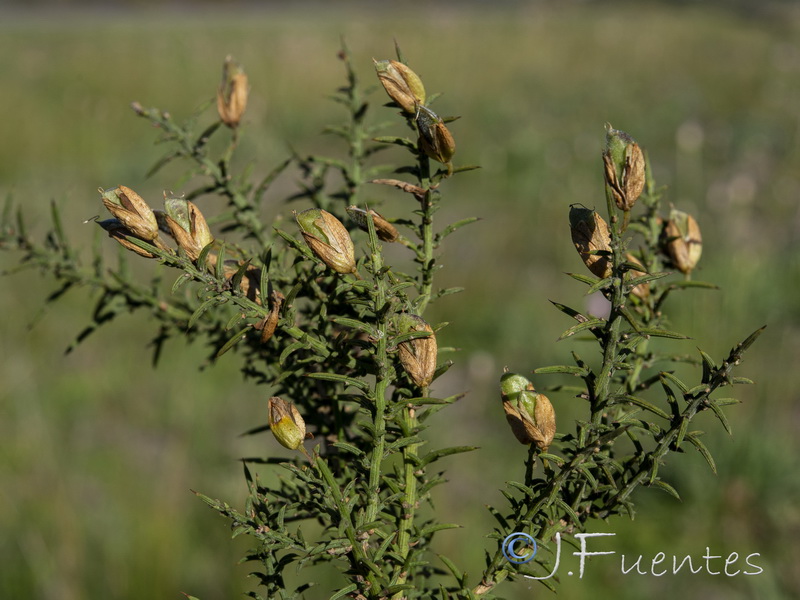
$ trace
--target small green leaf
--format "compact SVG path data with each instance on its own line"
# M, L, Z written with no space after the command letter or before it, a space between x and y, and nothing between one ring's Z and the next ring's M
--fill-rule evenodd
M574 376L586 377L589 373L588 369L573 366L563 365L555 365L553 366L541 367L533 370L533 374L545 374L562 373L576 375Z
M562 333L556 341L560 341L585 330L599 328L603 327L606 323L605 319L593 318L577 324Z
M293 157L289 157L280 163L269 172L255 188L252 196L254 204L258 203L263 195L268 189L271 184L289 165L294 160Z
M236 272L231 279L230 285L232 290L236 293L242 293L240 287L242 280L250 265L252 258L249 258L240 265Z
M191 316L187 325L187 330L191 330L197 321L208 309L217 304L219 304L219 300L218 297L214 297L205 301L195 310Z
M584 294L588 296L600 291L610 286L612 282L612 277L607 277L607 278L599 280L595 283L589 287L589 289Z
M690 389L685 393L687 397L695 398L701 395L709 393L711 391L707 383L702 383Z
M479 446L459 446L457 447L452 447L440 449L429 452L421 459L420 464L423 466L427 465L443 457L455 454L469 452L479 449Z
M648 411L666 420L670 420L670 415L655 405L644 399L630 395L623 395L622 398L627 401Z
M478 217L470 217L458 221L449 225L438 234L439 239L443 239L458 229L467 225L482 220Z
M188 273L183 273L176 279L172 286L171 291L172 296L184 285L188 282L192 280L192 276Z
M215 276L219 282L223 282L225 279L225 271L224 267L226 247L224 241L220 247L218 253L216 265L216 269ZM197 264L203 264L202 262Z
M565 274L579 281L586 284L590 286L594 286L601 281L599 278L582 274L569 272Z
M658 272L660 273L649 274L633 278L628 281L626 281L626 285L632 289L641 284L660 279L667 276L671 274L670 272ZM640 270L640 267L634 270Z
M664 491L675 498L679 501L682 501L677 491L669 484L660 479L656 479L650 483L650 487L655 487Z
M277 228L275 228L275 232L286 241L288 245L307 258L314 260L314 256L310 249L303 243L299 241L292 235Z
M721 423L728 434L732 436L732 430L728 420L722 409L720 407L715 401L712 400L707 403Z
M450 559L443 555L437 554L438 558L444 563L447 568L456 579L460 581L464 575Z
M217 359L223 355L235 345L244 339L245 339L247 331L251 328L247 327L240 330L225 343L217 352L215 356Z
M230 318L226 324L224 328L225 331L229 331L240 321L246 317L243 313L236 311Z
M333 373L309 373L304 376L314 379L341 383L345 385L352 386L365 391L369 391L369 386L366 382L339 374Z
M440 523L422 528L419 533L417 537L424 538L431 536L436 532L444 530L462 528L463 526L458 524Z
M577 525L581 523L581 521L577 514L572 507L567 504L561 497L555 497L555 504L569 516L572 523Z
M196 262L196 264L201 271L205 271L205 266L207 263L207 257L213 246L214 242L212 241L203 248L200 253Z
M579 465L578 468L584 476L590 486L594 490L596 490L598 486L598 482L592 473L590 467L584 463Z
M679 449L684 440L689 424L689 420L685 418L682 418L675 440L675 447Z
M145 177L149 179L151 177L157 173L161 169L174 159L181 155L177 152L172 152L168 153L154 163L152 167L146 172Z
M373 138L373 141L380 143L397 145L411 149L416 151L416 144L412 141L406 138L399 137L395 136L380 136Z
M705 384L710 382L713 372L717 370L717 365L710 355L698 348L699 353L701 354L703 370L702 375L702 383Z
M719 286L711 283L699 281L691 280L680 280L682 281L671 282L669 287L676 288L694 288L715 289L719 289Z
M414 339L427 338L434 334L429 331L410 331L410 332L402 334L396 336L391 338L391 342L392 346L396 346Z
M560 466L564 465L566 461L561 457L550 453L542 452L538 454L538 455L541 460L546 460L551 461L555 463Z
M679 333L667 330L655 328L643 328L636 333L643 336L660 337L675 339L691 339L689 337Z
M342 317L333 317L330 321L340 325L361 331L374 338L375 333L374 328L369 324L353 319Z
M578 311L567 306L554 301L550 300L551 304L553 304L558 310L567 315L571 317L581 323L587 322L590 319Z
M347 596L358 589L358 585L354 583L339 590L331 596L330 596L329 600L338 600Z
M535 496L534 490L530 487L519 482L513 481L507 481L506 484L510 487L516 489L520 491L527 496L531 498Z
M680 390L683 395L685 395L689 392L689 388L678 378L672 373L666 371L662 371L661 374L664 378L675 384Z
M478 165L463 165L461 166L454 167L452 173L452 174L465 172L473 170L481 169L482 167ZM447 122L447 119L444 120Z
M463 292L466 289L462 287L450 287L452 288L447 288L439 290L435 295L434 298L437 299L450 295Z
M305 343L301 341L295 341L287 346L282 352L280 356L278 361L281 366L284 366L288 357L294 352L298 350L306 347Z
M711 401L710 402L719 406L726 406L733 405L741 403L740 399L732 398L718 398Z
M686 435L686 439L694 445L706 460L714 474L717 474L716 466L713 458L711 454L704 444L699 440L698 435L703 432L693 432Z

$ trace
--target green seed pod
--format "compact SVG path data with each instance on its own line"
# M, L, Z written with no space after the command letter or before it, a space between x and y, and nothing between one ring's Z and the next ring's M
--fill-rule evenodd
M391 99L396 103L406 112L410 114L415 114L417 104L423 105L426 98L425 90L421 80L414 72L403 63L393 60L384 60L378 61L373 59L377 74L380 82Z
M419 140L418 144L421 150L429 157L444 164L449 164L451 159L455 152L455 141L441 118L428 108L418 104L416 115L416 122L419 134Z
M395 316L395 326L399 334L414 332L429 332L430 336L415 338L398 344L398 352L400 361L404 369L418 387L425 388L431 383L436 370L438 349L436 339L431 326L420 317L410 314L405 313Z
M643 152L637 143L626 133L612 128L609 124L606 124L606 147L603 153L603 157L606 183L618 208L626 212L630 210L643 191L645 183L645 161Z
M555 412L548 398L543 394L536 392L533 385L523 376L511 373L505 373L501 378L501 395L507 420L515 436L520 443L528 445L534 443L542 450L546 451L553 439L556 431L556 425Z
M204 247L213 242L214 238L203 215L195 204L182 198L167 197L165 193L165 210L166 216L164 220L178 246L185 251L190 260L196 261Z
M304 420L293 404L286 401L278 397L271 397L269 400L269 423L271 431L278 442L283 446L292 450L296 450L300 448L306 436L306 429Z
M612 264L610 254L596 254L600 251L611 252L610 243L610 236L608 225L595 211L575 205L570 208L569 218L572 240L583 261L592 273L601 278L607 277L611 274Z
M295 216L305 241L314 254L328 266L335 271L343 274L356 272L356 268L353 243L347 230L341 222L329 212L321 209L308 209Z

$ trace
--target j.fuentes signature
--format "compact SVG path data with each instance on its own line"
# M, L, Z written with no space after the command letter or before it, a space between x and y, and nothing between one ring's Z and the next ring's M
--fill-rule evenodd
M620 570L623 575L631 574L650 575L658 577L670 574L675 575L680 573L695 574L705 572L711 575L723 574L730 577L741 575L759 575L765 570L755 562L760 557L760 553L752 553L742 556L736 552L731 552L726 556L712 554L711 548L707 547L701 557L689 555L681 556L658 552L650 560L642 555L629 557L624 554L620 555ZM536 553L537 548L532 537L525 534L516 533L508 536L504 542L503 548L508 560L518 564L526 563L532 560ZM614 537L615 533L578 533L573 536L580 542L580 550L571 553L579 559L579 578L583 578L587 557L616 555L616 551L588 551L587 540L591 538L604 537ZM561 536L556 533L556 559L552 572L546 576L538 577L523 575L527 578L537 580L549 579L557 574L561 561ZM518 545L528 544L526 551L519 552ZM568 571L567 575L573 575L573 571Z

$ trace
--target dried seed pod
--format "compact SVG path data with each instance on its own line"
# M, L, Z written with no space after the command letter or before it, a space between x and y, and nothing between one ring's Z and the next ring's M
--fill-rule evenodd
M103 203L112 215L121 222L124 227L130 231L132 235L145 241L151 242L157 238L159 234L157 219L153 211L141 197L135 191L125 186L121 185L116 188L109 190L99 190L101 194Z
M433 379L437 364L437 342L431 326L420 317L412 314L403 313L396 317L395 324L397 331L401 334L413 332L429 332L430 336L415 338L398 344L399 359L404 369L418 387L427 387Z
M371 214L377 237L381 240L388 242L395 242L399 236L397 229L377 212L371 209L365 210L354 205L345 208L348 214L358 226L361 230L368 231L367 213Z
M574 205L570 209L569 216L572 240L583 261L592 273L601 278L607 277L611 274L612 266L610 254L596 254L597 251L611 252L610 243L610 235L608 226L598 213L592 210Z
M203 215L195 204L182 198L166 197L164 201L166 216L164 220L178 246L183 249L191 261L196 261L204 247L213 242L214 238Z
M247 76L241 67L229 55L224 62L222 79L217 94L217 107L219 116L223 123L232 129L237 127L245 111L249 92Z
M418 104L416 114L416 123L419 134L419 140L418 144L421 150L429 157L444 164L449 164L455 152L455 141L441 118L432 111L424 106Z
M628 262L642 267L641 270L637 269L632 269L628 271L631 279L646 274L646 270L640 261L631 253L626 253L626 259ZM646 282L636 286L630 291L633 295L643 300L649 296L650 292L650 285Z
M260 340L262 344L268 342L273 336L280 318L280 311L285 298L279 291L275 290L270 294L271 305L269 314L255 326L261 329L261 333Z
M681 272L688 274L694 269L702 254L702 238L699 226L694 218L687 213L673 208L670 212L670 217L664 226L663 239L666 252L672 262Z
M296 215L296 219L306 243L315 255L333 270L339 273L356 273L356 268L353 243L347 230L341 222L329 212L321 209L308 209Z
M119 219L109 219L97 222L108 234L113 239L114 239L127 249L132 251L141 256L147 258L155 258L157 256L130 242L126 237L137 237L127 228L123 224Z
M426 95L422 81L414 72L403 63L393 60L373 60L378 78L390 98L406 112L411 114L415 113L417 104L421 105L425 103Z
M278 397L271 397L269 400L269 423L271 431L278 442L283 446L292 450L296 450L300 448L306 436L306 428L304 420L293 404Z
M523 376L511 373L505 373L500 380L502 401L507 420L515 436L520 443L528 445L533 443L545 452L552 442L556 431L556 422L554 408L546 396L535 391L534 386Z
M630 210L643 191L645 183L645 160L643 152L637 143L626 133L612 128L609 124L606 124L607 133L606 138L606 147L603 153L605 179L617 207L626 212Z
M260 304L259 291L261 269L253 265L248 265L240 282L239 287L246 297L254 302ZM240 269L244 263L244 261L232 259L226 259L223 265L223 275L226 280L232 279ZM209 265L216 266L218 258L215 254L208 254L208 261Z

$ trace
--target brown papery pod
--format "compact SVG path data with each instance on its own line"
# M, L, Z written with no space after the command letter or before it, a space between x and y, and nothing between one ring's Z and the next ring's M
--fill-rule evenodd
M262 344L268 342L273 336L280 318L280 311L285 298L278 290L272 292L270 296L271 302L270 313L256 326L261 328L261 333L260 340Z
M592 273L601 278L609 277L613 268L610 255L592 253L598 251L611 252L610 243L610 233L607 223L601 218L597 212L574 204L570 209L569 217L572 240L584 263Z
M640 146L625 132L614 129L607 124L606 146L603 155L605 179L617 207L621 210L628 212L642 193L645 183L645 158Z
M536 392L532 383L523 376L507 372L501 378L501 396L506 417L514 435L520 443L528 445L532 443L545 452L552 442L556 431L556 417L554 408L548 398L543 394Z
M425 103L426 95L421 79L409 68L403 63L393 60L373 60L378 78L390 98L406 112L411 114L415 113L417 104L421 105Z
M699 226L693 216L673 208L670 212L670 217L665 225L663 234L667 253L673 263L681 272L688 274L695 268L702 254L702 237Z
M315 208L306 210L296 215L296 219L306 243L314 254L330 268L341 274L356 273L356 267L353 243L348 231L340 221L330 213L324 210Z
M130 231L132 235L145 241L151 242L159 236L159 230L157 220L153 211L145 201L133 190L121 184L116 188L109 190L99 190L101 194L103 203L112 215L117 219Z
M249 93L248 78L244 71L229 55L224 63L222 80L217 93L217 108L220 119L230 128L237 128L246 108Z
M436 370L438 349L436 339L431 326L420 317L412 314L403 313L396 317L395 324L399 333L422 332L429 332L430 336L415 338L398 344L398 352L400 361L405 371L419 388L426 388L432 381Z
M399 234L396 228L378 213L371 209L365 210L354 205L345 208L348 214L358 226L361 230L368 231L367 214L371 214L377 237L381 240L387 242L394 242L398 239Z

